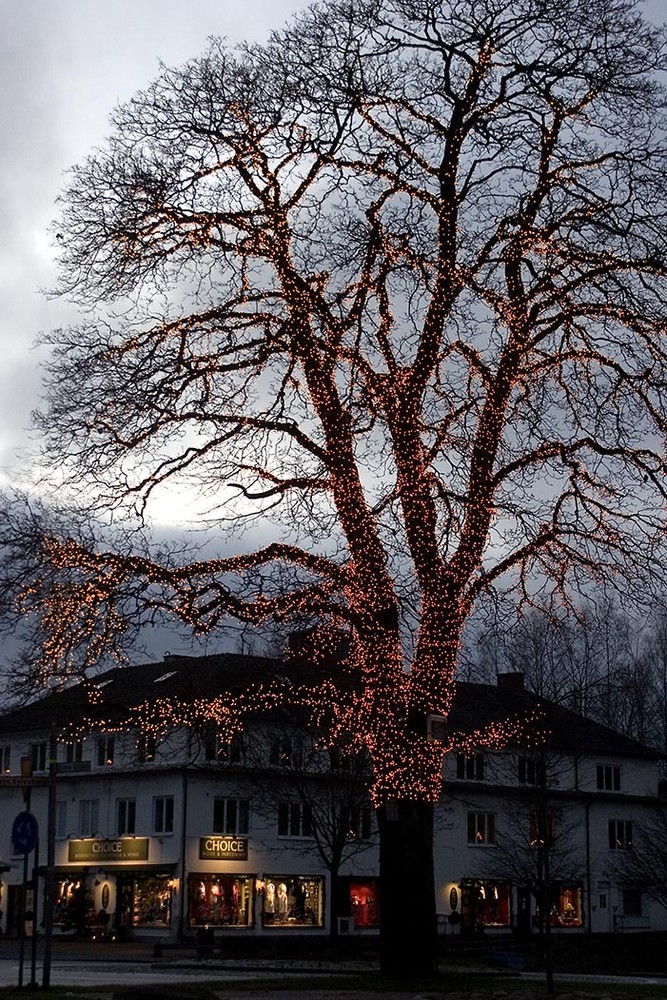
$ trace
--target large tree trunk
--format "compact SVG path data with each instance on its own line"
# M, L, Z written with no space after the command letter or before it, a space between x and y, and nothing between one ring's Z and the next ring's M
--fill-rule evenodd
M411 801L387 802L379 811L380 849L380 910L381 916L380 949L381 970L384 975L413 980L417 978L431 976L437 969L437 935L433 859L433 805L425 802Z

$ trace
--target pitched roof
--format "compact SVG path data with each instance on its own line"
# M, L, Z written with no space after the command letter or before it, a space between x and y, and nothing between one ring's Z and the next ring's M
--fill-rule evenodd
M126 718L129 708L165 698L188 702L225 693L240 693L250 686L275 681L316 686L325 674L331 677L331 664L326 668L313 667L302 660L283 660L239 654L223 653L196 657L167 655L163 661L114 669L98 675L86 684L82 682L51 693L39 700L0 716L0 735L25 734L64 727L85 717L109 720ZM594 721L523 689L522 683L503 683L511 678L516 681L522 675L500 675L498 685L463 682L457 683L455 698L445 726L448 730L470 732L487 728L494 723L524 719L537 711L541 713L541 727L549 732L549 747L556 752L639 757L658 759L662 756L659 752Z
M495 722L524 719L537 712L540 716L539 728L547 732L549 750L560 753L583 753L596 755L626 756L659 759L663 756L658 751L597 722L526 690L514 690L506 686L463 682L459 682L447 725L450 730L467 732L486 728Z

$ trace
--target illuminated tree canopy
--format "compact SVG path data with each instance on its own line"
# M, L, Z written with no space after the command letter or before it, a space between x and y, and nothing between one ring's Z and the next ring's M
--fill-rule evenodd
M645 570L662 534L665 492L665 220L661 93L651 77L661 58L658 37L624 0L556 5L526 1L509 5L364 2L312 10L263 46L229 52L219 43L181 69L165 69L153 85L114 113L111 140L71 172L56 236L61 248L61 291L91 308L80 326L50 335L55 357L47 379L48 406L38 418L49 462L64 486L95 497L102 509L145 508L154 492L170 480L186 480L221 526L258 515L276 537L256 551L181 565L135 553L94 553L74 540L47 539L46 558L57 570L79 569L74 592L60 581L34 597L51 620L50 662L66 667L73 629L94 632L130 579L200 632L215 629L230 616L253 622L304 614L326 616L352 629L364 685L362 713L382 790L390 790L407 746L387 748L387 722L395 719L398 743L415 716L447 714L461 629L478 596L493 585L506 585L533 601L537 574L559 595L583 577ZM415 647L406 654L401 628L406 575L417 596Z
M426 739L424 718L448 713L462 628L478 599L491 588L509 588L521 601L560 600L583 580L652 572L665 528L665 177L663 95L654 76L664 60L660 32L643 21L633 0L450 0L352 0L315 6L264 45L230 51L218 42L182 68L170 69L113 115L111 139L71 172L55 237L61 248L61 291L86 307L80 326L50 335L54 354L40 426L47 459L62 489L95 496L99 511L150 513L150 501L170 482L185 482L221 532L258 519L267 544L212 560L185 563L126 548L116 552L49 535L42 550L48 566L23 592L23 607L49 618L48 669L67 673L82 655L86 634L105 635L119 595L132 593L148 612L165 605L198 632L216 630L230 617L255 623L307 614L351 630L361 693L348 720L374 762L376 800L438 797L441 755Z

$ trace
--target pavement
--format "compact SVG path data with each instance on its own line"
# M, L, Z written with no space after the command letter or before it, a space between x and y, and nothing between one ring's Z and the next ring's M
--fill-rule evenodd
M312 983L313 977L344 976L378 971L375 958L358 960L234 957L222 957L218 945L213 957L198 958L194 947L164 947L162 957L155 957L153 944L149 942L106 942L55 938L52 953L51 984L55 986L75 986L86 989L86 1000L96 1000L104 994L95 992L95 987L151 985L213 982L220 1000L341 1000L341 995L347 1000L371 996L380 1000L505 1000L533 1000L544 995L544 976L523 972L518 980L484 969L458 969L458 978L480 972L488 978L482 990L472 982L469 990L453 991L449 988L391 990L369 993L346 987L316 989ZM667 999L667 979L651 976L616 977L556 974L559 1000L585 1000L593 995L587 988L588 984L633 984L633 1000L646 996L650 1000ZM0 948L0 986L17 986L19 971L19 942L4 939ZM27 939L24 953L23 986L30 984L32 976L32 941ZM312 989L281 989L281 979L308 976ZM39 940L36 948L35 982L41 985L43 941ZM605 1000L598 987L595 1000ZM619 1000L619 992L608 994ZM637 992L644 985L646 992Z

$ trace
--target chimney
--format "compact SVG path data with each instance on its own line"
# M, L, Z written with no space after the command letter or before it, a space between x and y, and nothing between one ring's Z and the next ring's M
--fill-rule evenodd
M515 671L499 674L497 674L497 686L501 689L516 694L521 694L525 691L524 678L524 673L521 671Z

